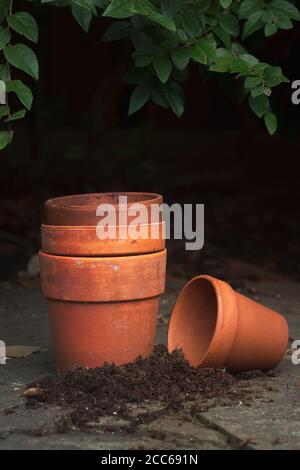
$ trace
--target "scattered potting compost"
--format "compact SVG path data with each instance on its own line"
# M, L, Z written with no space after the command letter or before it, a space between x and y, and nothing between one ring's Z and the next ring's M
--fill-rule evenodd
M44 378L38 383L29 384L24 393L27 400L26 406L33 408L50 405L55 405L63 408L64 414L56 424L58 430L63 433L69 430L92 429L98 424L99 428L113 432L133 433L141 423L148 422L171 412L183 411L187 417L216 406L241 405L248 407L256 398L261 399L265 386L262 381L263 373L257 372L251 375L241 374L233 375L224 369L194 368L189 365L179 350L169 354L165 346L157 345L148 359L139 359L133 363L122 366L108 365L94 369L78 368L59 379ZM101 423L101 418L108 415L114 418L110 425Z
M269 455L259 450L300 450L300 213L299 209L300 139L300 0L0 0L0 462L0 466L26 466L33 468L46 462L53 466L83 466L92 470L104 465L120 465L134 470L143 465L189 465L232 466L232 459L241 459L240 465L274 465ZM247 454L235 450L257 450ZM283 465L289 465L286 452Z

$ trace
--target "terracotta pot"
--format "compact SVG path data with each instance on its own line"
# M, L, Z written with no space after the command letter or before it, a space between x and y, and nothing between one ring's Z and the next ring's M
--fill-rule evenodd
M152 205L160 205L164 202L161 195L151 193L119 192L113 193L106 193L84 194L61 197L47 200L45 205L46 209L46 225L81 226L96 226L102 217L96 215L97 207L101 204L110 204L116 209L118 221L120 217L128 217L126 222L122 225L133 221L138 216L134 215L129 216L128 211L119 206L119 196L127 196L127 209L131 207L135 204L142 204L147 208L148 219L145 223L150 222L151 209ZM151 220L152 223L157 223L163 220L161 214L155 220ZM117 220L116 224L119 224Z
M56 256L40 252L41 281L43 293L47 297L51 329L56 353L59 372L63 373L78 366L91 367L102 366L105 362L119 365L134 361L138 356L145 357L150 355L153 349L156 332L156 321L159 304L159 297L164 291L165 279L166 250L156 253L136 256L83 258Z
M52 255L40 252L40 268L42 291L47 298L69 301L92 302L104 302L143 299L159 295L164 291L165 281L166 250L160 252L135 256L107 257L102 258L74 257L68 257Z
M204 275L196 277L187 283L181 292L174 307L168 329L168 348L170 352L177 348L182 349L186 358L192 366L211 367L225 367L236 371L257 369L266 370L276 367L283 358L288 344L288 325L283 316L262 305L255 302L233 290L227 283L209 276Z
M42 250L46 253L59 255L78 256L110 256L136 254L143 254L161 251L165 249L164 222L156 224L148 224L140 227L141 232L145 238L137 238L138 230L132 232L128 231L128 227L121 227L121 229L125 229L128 238L122 239L123 234L120 234L120 226L110 227L111 234L116 236L114 239L109 238L101 240L97 237L96 227L88 226L83 227L43 225L41 226L42 244Z
M152 298L126 302L88 303L70 302L48 299L48 309L51 329L59 374L62 374L79 366L93 368L102 366L106 363L113 363L119 365L135 361L139 356L146 358L152 353L155 339L159 302L160 296Z

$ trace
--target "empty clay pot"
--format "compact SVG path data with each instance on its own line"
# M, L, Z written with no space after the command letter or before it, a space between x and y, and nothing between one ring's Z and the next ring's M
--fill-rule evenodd
M132 222L138 215L128 215L128 209L135 204L142 204L146 207L146 211L148 219L145 223L150 222L151 209L152 205L160 205L164 202L161 195L151 193L119 192L114 193L104 193L84 194L60 197L47 200L45 205L46 211L46 225L52 225L75 226L96 226L102 217L96 215L97 207L101 204L109 204L114 207L117 214L117 219L124 217L128 218L124 224ZM123 208L119 206L119 196L127 196L127 208ZM160 213L156 218L151 220L152 223L157 223L162 221L162 216ZM117 220L116 225L120 224Z
M168 348L170 352L177 348L182 349L184 355L192 366L211 367L225 367L236 371L257 369L266 370L276 367L283 358L288 344L288 326L284 317L278 313L236 292L225 282L206 275L201 275L188 282L181 292L174 307L168 329Z
M75 256L111 256L137 254L145 254L164 250L165 246L164 223L161 222L157 224L147 224L139 227L131 232L129 227L110 227L111 233L115 238L107 238L102 240L97 237L96 227L90 226L63 226L41 225L42 249L45 253L60 255ZM120 232L123 228L126 238ZM138 237L139 233L143 234L143 238Z
M134 361L140 356L145 359L152 353L154 345L160 296L153 297L153 298L123 302L101 302L93 303L67 302L58 300L48 299L48 310L52 335L56 356L58 370L61 375L80 366L92 368L103 366L105 362L120 365Z
M159 304L159 296L164 292L165 278L166 250L160 252L136 256L107 257L101 258L55 256L40 252L40 263L42 291L47 298L52 334L57 357L58 368L61 374L79 366L90 367L100 367L106 362L118 365L134 361L138 356L145 357L150 355L153 349L156 331L156 321Z

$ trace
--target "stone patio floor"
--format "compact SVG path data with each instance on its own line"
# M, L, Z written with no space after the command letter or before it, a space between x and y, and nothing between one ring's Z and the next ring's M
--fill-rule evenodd
M62 413L62 409L52 408L31 409L25 408L22 393L27 384L47 375L56 375L55 362L49 333L46 304L38 288L26 288L2 281L0 285L0 338L8 345L40 345L42 351L25 358L9 359L5 365L0 365L0 449L94 449L98 450L133 449L228 449L235 448L258 449L300 449L300 365L292 365L290 350L281 365L277 376L263 379L270 383L270 391L263 392L263 396L248 407L242 405L212 408L206 412L197 414L191 419L187 419L184 413L169 413L146 424L141 424L134 434L101 431L101 423L95 431L87 433L76 431L60 434L56 432L55 421ZM249 295L284 314L289 322L291 339L300 339L300 283L281 279L271 279L255 282L247 281L246 286ZM162 299L160 313L160 322L157 341L164 342L166 334L166 323L176 296L185 279L170 276L166 293Z

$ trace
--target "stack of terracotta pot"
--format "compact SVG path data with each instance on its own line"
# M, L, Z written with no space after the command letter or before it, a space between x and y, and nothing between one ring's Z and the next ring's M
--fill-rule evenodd
M42 225L42 250L40 254L41 282L43 292L47 299L51 327L59 372L63 373L78 366L91 367L101 366L106 362L118 365L134 361L138 356L147 357L153 350L160 296L164 292L165 284L166 257L165 242L163 234L163 223L160 218L156 220L150 219L151 205L163 203L162 197L156 194L122 193L128 200L128 207L124 209L118 205L120 193L107 194L103 193L56 198L46 201L46 224ZM147 229L149 234L149 238L132 238L127 232L127 238L117 236L122 228L117 222L115 229L116 238L98 239L96 227L102 217L95 215L99 204L108 204L113 207L118 215L126 216L127 222L133 224L134 217L128 215L129 207L138 202L145 206L149 214ZM155 224L159 236L153 239L150 232ZM126 214L121 214L122 210L127 210Z

